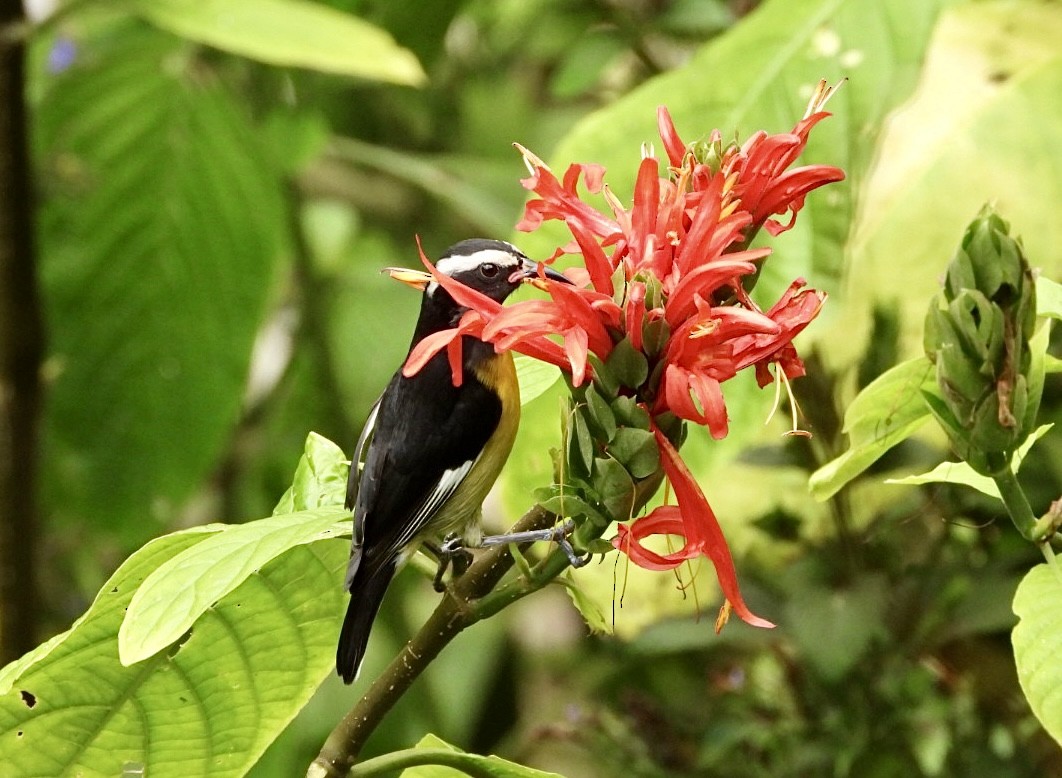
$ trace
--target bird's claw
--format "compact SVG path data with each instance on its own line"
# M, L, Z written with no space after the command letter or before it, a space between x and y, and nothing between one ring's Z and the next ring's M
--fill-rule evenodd
M458 535L452 534L446 537L438 549L438 567L433 583L433 588L440 593L445 591L446 586L443 578L448 567L453 567L453 578L460 577L467 570L473 558L472 553L464 546L462 538Z

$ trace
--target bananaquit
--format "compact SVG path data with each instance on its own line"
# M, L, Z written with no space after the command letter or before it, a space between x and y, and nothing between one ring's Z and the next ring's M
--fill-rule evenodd
M338 674L349 684L355 679L364 655L371 626L398 565L421 544L448 536L463 538L466 546L476 547L483 540L480 525L481 506L511 451L520 416L519 386L511 353L496 354L493 346L470 336L463 336L463 385L454 387L446 350L439 352L415 375L408 377L397 371L370 413L355 449L345 505L354 513L352 548L345 585L351 597L340 635L336 660ZM539 267L509 242L472 238L453 245L436 263L437 271L501 303L523 282L538 277ZM456 326L465 310L426 272L390 268L392 277L422 290L422 303L410 349L429 335ZM542 269L547 278L567 282L557 271Z

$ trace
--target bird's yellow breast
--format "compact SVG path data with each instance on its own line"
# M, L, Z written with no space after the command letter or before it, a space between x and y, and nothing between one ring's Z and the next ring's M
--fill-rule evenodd
M499 422L473 467L432 523L434 530L440 534L458 532L464 534L469 546L478 544L480 535L479 520L482 503L497 479L512 449L519 425L521 404L518 380L512 355L507 352L484 360L473 368L476 378L499 397L502 406Z

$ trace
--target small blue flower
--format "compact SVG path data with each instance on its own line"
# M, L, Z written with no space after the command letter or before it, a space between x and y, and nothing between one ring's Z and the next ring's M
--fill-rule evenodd
M63 72L73 65L78 52L77 47L73 39L64 37L57 38L48 54L47 65L47 69L49 73L56 74Z

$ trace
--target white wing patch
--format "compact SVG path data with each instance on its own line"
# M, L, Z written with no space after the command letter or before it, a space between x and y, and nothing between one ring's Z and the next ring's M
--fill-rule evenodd
M350 467L356 476L353 481L354 488L348 498L352 509L355 505L365 464L365 460L373 435L380 407L383 399L381 395L374 404L367 418L355 447ZM363 543L363 526L359 526L363 522L355 522L353 534L353 545L358 546Z
M421 505L411 517L401 535L397 538L392 547L396 551L408 545L432 518L453 495L459 486L474 466L476 460L469 460L458 467L444 471L434 489L427 496Z

